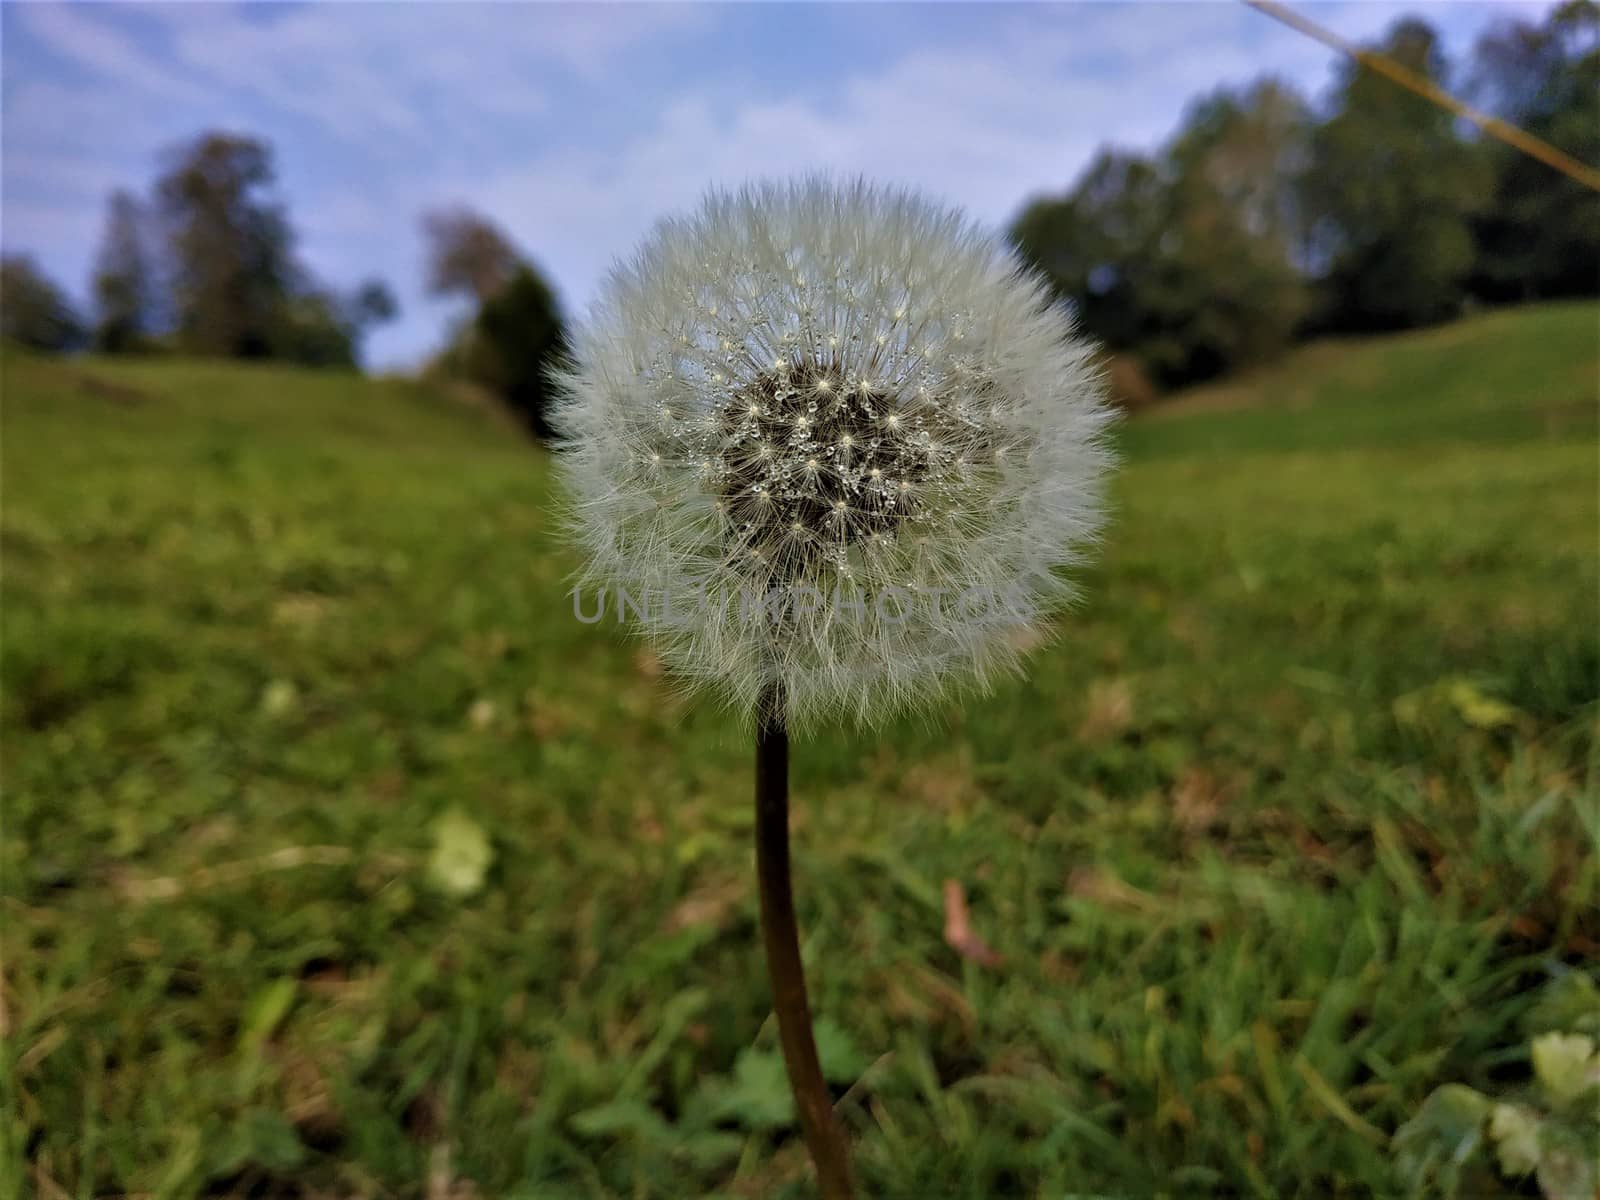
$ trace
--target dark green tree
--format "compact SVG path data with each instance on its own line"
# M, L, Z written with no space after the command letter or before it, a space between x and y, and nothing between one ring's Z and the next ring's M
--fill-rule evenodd
M270 357L307 366L350 368L356 366L357 350L355 339L337 297L329 291L306 287L285 298L275 310L265 353Z
M1021 255L1045 275L1059 296L1070 302L1085 329L1115 350L1138 350L1148 342L1155 322L1145 303L1146 287L1159 253L1165 186L1155 163L1144 156L1103 149L1065 197L1037 199L1028 205L1012 227L1011 236Z
M1198 379L1272 356L1287 346L1307 308L1306 288L1295 258L1301 240L1300 189L1308 155L1309 115L1297 93L1269 78L1242 92L1220 90L1192 107L1183 128L1165 150L1166 209L1150 303L1160 320L1165 348L1151 365L1168 379Z
M83 323L63 291L44 275L30 255L8 255L0 259L0 338L38 350L56 353L79 348L84 340Z
M152 309L154 290L150 261L145 242L146 221L142 207L132 193L119 188L109 196L106 225L93 279L95 322L92 338L95 348L105 353L124 353L146 348L155 323Z
M1485 139L1483 152L1490 160L1494 178L1489 205L1476 222L1477 262L1472 281L1473 292L1484 300L1501 301L1600 293L1600 197L1582 184L1506 145ZM1542 24L1516 20L1503 21L1482 36L1474 49L1474 93L1493 113L1556 146L1583 163L1600 163L1600 13L1594 0L1571 0L1550 12Z
M177 342L187 351L201 354L251 357L272 354L278 317L289 296L294 272L291 254L291 233L284 210L270 195L274 177L271 149L264 143L245 136L214 132L202 135L173 153L171 165L157 183L156 193L166 232Z
M551 392L550 370L566 352L566 334L559 304L550 284L491 220L461 205L423 213L421 223L425 246L428 291L433 295L469 297L477 309L436 364L440 371L461 376L495 393L535 436L545 440L552 436L549 415Z
M1305 197L1310 208L1312 261L1319 270L1319 327L1347 330L1404 328L1447 318L1460 312L1475 254L1471 222L1489 187L1487 164L1480 150L1457 135L1453 114L1354 62L1344 66L1333 115L1316 129ZM1417 19L1398 21L1376 49L1418 74L1446 86L1449 67L1434 30Z
M555 293L533 265L523 262L490 300L482 305L472 327L472 373L477 380L497 391L537 438L548 439L553 433L548 419L552 389L549 371L567 353L565 328Z
M399 306L392 291L384 281L374 278L366 281L357 288L347 306L350 323L358 329L364 330L376 325L392 321L398 316Z
M399 309L388 286L378 279L368 280L347 297L341 297L306 275L285 299L276 313L270 350L272 357L311 366L352 368L358 364L362 339L371 328L394 318Z
M1011 230L1018 249L1074 307L1084 327L1114 351L1132 353L1164 384L1179 384L1274 354L1287 342L1305 308L1304 286L1294 259L1301 231L1298 189L1307 154L1308 118L1300 98L1278 82L1265 80L1239 93L1221 91L1195 104L1177 135L1155 158L1103 150L1064 198L1036 201L1025 209Z

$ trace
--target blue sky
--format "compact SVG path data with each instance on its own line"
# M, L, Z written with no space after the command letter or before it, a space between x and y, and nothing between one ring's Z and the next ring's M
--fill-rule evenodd
M1064 189L1100 143L1149 148L1168 135L1196 94L1273 72L1319 99L1333 78L1335 54L1231 0L1178 3L936 4L483 4L378 2L328 4L5 4L0 11L0 240L8 251L32 251L50 274L82 298L112 187L148 188L163 150L207 127L246 131L271 140L304 261L328 283L345 287L376 273L393 285L403 316L371 337L367 357L376 367L412 366L439 344L455 308L423 297L419 212L461 201L496 218L553 279L569 312L581 315L606 269L663 214L690 206L708 184L825 169L916 185L999 227L1033 194ZM1497 17L1537 17L1547 3L1394 3L1301 4L1302 11L1350 38L1371 39L1405 11L1425 16L1457 56Z

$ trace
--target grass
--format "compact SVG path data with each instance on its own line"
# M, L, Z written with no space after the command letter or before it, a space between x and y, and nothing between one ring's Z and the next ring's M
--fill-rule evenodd
M756 929L748 748L714 710L680 703L647 650L572 617L544 459L498 425L410 384L246 366L169 362L52 363L4 355L3 1085L0 1193L11 1196L800 1197L813 1194L783 1084ZM1283 365L1129 424L1107 551L1027 679L934 719L796 746L796 868L814 1006L866 1193L872 1197L1396 1195L1388 1138L1436 1084L1457 1080L1491 1090L1527 1076L1518 1024L1543 979L1600 955L1593 768L1597 670L1595 306L1506 311L1409 337L1307 349ZM943 939L945 880L957 881L997 965L962 956Z

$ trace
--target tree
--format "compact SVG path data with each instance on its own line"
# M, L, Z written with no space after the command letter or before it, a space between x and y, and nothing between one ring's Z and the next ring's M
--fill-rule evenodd
M83 324L62 290L46 277L31 257L26 255L9 255L0 259L0 338L45 352L60 352L77 348L83 342Z
M1472 281L1473 293L1488 301L1600 293L1600 201L1587 187L1510 147L1485 140L1484 150L1495 176L1489 206L1475 224L1477 262ZM1542 26L1523 21L1503 21L1481 37L1474 51L1473 90L1481 102L1503 119L1520 126L1586 163L1600 162L1600 35L1600 7L1591 0L1571 0L1550 12Z
M1141 293L1159 252L1164 187L1157 164L1148 157L1102 149L1067 196L1030 202L1013 226L1011 236L1021 255L1044 274L1058 294L1072 304L1083 327L1114 350L1142 349L1151 331L1148 312Z
M358 328L363 329L395 319L399 311L398 303L388 285L379 279L369 279L357 288L349 304L350 322Z
M177 334L181 346L194 353L250 357L271 353L274 319L287 300L293 272L290 231L283 209L268 196L274 177L270 147L249 137L207 132L173 154L171 168L157 183L159 206L167 230Z
M550 370L566 352L565 329L554 292L533 265L521 264L497 294L482 306L473 325L474 377L496 390L538 438L548 439L553 432L548 420L551 391Z
M153 285L144 240L144 212L132 193L119 188L109 197L105 232L93 279L96 319L92 343L104 353L122 353L143 348L152 330Z
M1457 135L1452 114L1355 62L1344 67L1334 114L1315 131L1307 197L1312 204L1312 251L1322 271L1320 325L1337 330L1403 328L1446 318L1459 312L1475 254L1470 221L1489 183L1481 155ZM1418 74L1445 85L1448 66L1434 31L1422 21L1407 17L1393 26L1378 50Z
M315 366L354 366L361 336L375 323L393 318L396 308L392 293L379 281L370 281L348 297L328 287L297 262L292 252L293 235L284 209L271 194L274 175L271 150L265 143L243 136L211 132L180 148L156 189L167 236L176 330L180 344L190 352L242 357L273 357Z
M1297 93L1269 78L1242 92L1218 91L1191 108L1184 126L1165 150L1166 212L1151 302L1171 345L1154 365L1171 379L1195 380L1272 356L1288 344L1307 308L1304 282L1295 260L1301 237L1301 182L1308 150L1309 116Z
M270 351L272 357L316 367L356 367L362 339L373 326L393 319L399 309L387 285L376 279L366 281L347 297L342 297L306 276L293 288L275 315Z
M322 289L304 288L285 299L275 312L269 339L264 349L265 356L306 366L351 368L356 365L357 349L354 335L336 295Z
M427 247L428 289L434 295L466 294L482 305L507 285L522 266L521 258L508 238L488 219L464 207L457 207L424 213L420 222Z
M1290 85L1268 76L1239 91L1221 88L1190 107L1185 123L1167 150L1177 175L1201 183L1232 215L1241 229L1264 242L1278 258L1292 259L1303 235L1303 177L1309 161L1312 120L1305 102Z
M1298 96L1276 81L1264 80L1242 92L1219 91L1191 108L1183 127L1154 158L1103 150L1065 198L1036 201L1022 213L1011 232L1018 249L1075 308L1083 326L1115 352L1130 352L1163 383L1173 386L1271 355L1287 343L1305 309L1304 285L1295 260L1300 238L1299 180L1305 165L1308 116Z
M466 295L477 302L477 312L441 357L439 369L465 377L497 393L535 436L545 440L553 434L548 419L551 383L548 371L566 351L566 334L559 306L552 287L491 221L465 207L425 212L420 220L426 245L429 293L436 295Z

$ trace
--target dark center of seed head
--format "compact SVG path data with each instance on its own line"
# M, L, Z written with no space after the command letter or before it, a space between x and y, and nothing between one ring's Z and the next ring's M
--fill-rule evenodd
M734 535L743 546L765 553L780 547L803 570L857 542L892 537L919 511L914 489L931 471L928 455L899 417L893 396L846 379L836 365L803 363L760 375L731 398L722 413L726 468L721 493ZM796 525L809 536L794 537Z

